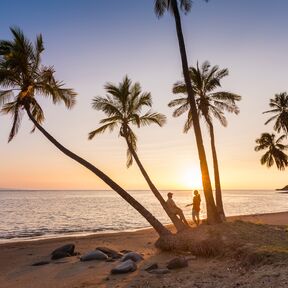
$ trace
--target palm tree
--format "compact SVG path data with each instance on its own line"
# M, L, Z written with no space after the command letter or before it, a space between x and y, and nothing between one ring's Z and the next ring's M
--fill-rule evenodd
M270 101L269 106L273 109L263 112L264 113L270 113L277 114L268 119L265 123L265 125L275 120L274 129L274 130L279 133L282 129L287 136L288 132L288 94L285 92L283 92L279 94L275 94L275 98L274 99L270 99Z
M208 61L205 61L199 69L198 62L196 67L190 67L189 69L193 90L197 97L196 102L199 117L203 116L208 126L210 135L212 155L213 161L216 196L216 205L219 213L223 219L225 219L225 215L223 206L218 162L216 150L214 129L212 121L213 117L219 120L221 124L225 127L227 126L227 120L223 112L226 111L232 113L239 114L239 109L235 103L235 102L241 100L241 96L225 91L213 92L214 89L221 87L220 80L229 74L228 69L219 69L218 65L212 67ZM170 107L180 106L174 111L173 116L177 117L181 115L185 112L188 112L188 116L184 126L184 133L187 133L192 126L192 112L189 106L189 102L187 96L173 100L167 105ZM186 84L183 82L178 82L174 84L173 93L177 94L182 93L187 94Z
M16 134L20 124L22 111L26 111L30 119L38 130L63 153L80 164L88 169L95 174L132 206L147 220L160 236L171 234L155 217L128 193L110 178L100 170L87 161L72 152L63 146L46 131L41 125L44 120L44 112L34 96L39 95L50 97L54 103L58 103L63 102L67 108L71 108L75 103L76 93L71 89L63 88L64 83L57 81L54 77L54 71L53 67L46 67L41 65L41 54L44 50L42 35L37 36L35 45L28 39L24 35L22 31L18 28L10 28L13 35L13 41L0 40L0 86L7 90L0 91L0 106L2 113L11 114L13 117L13 123L8 142L11 141ZM17 91L15 97L13 91ZM12 97L13 101L9 102Z
M179 232L187 227L176 215L171 212L162 196L156 187L152 182L149 176L141 162L136 152L137 150L137 138L130 125L136 125L138 128L152 124L156 124L162 127L166 121L166 117L162 114L149 111L144 114L141 114L143 107L152 107L152 101L151 94L146 92L142 93L140 84L138 83L132 84L131 80L126 75L121 83L117 86L111 83L107 83L104 87L107 92L106 97L97 96L93 99L92 106L95 110L102 111L106 114L107 118L102 119L99 123L104 125L89 133L88 139L93 139L95 135L103 133L107 130L111 132L116 128L120 129L119 135L125 138L128 147L127 152L127 167L131 166L134 158L142 174L154 195L159 201Z
M197 115L197 109L195 99L195 95L190 81L187 57L186 52L185 44L183 35L180 15L178 5L179 1L180 9L186 13L190 11L192 3L192 0L155 0L154 10L157 16L159 17L163 16L164 12L167 10L171 11L175 20L176 29L181 58L182 66L183 73L185 82L187 89L188 98L191 109L193 121L192 121L194 129L198 151L202 176L202 183L206 201L207 213L207 219L208 223L214 223L221 222L220 216L216 208L213 196L211 183L206 156L205 150L204 148L202 135L198 116Z
M268 150L263 156L262 156L260 161L262 165L266 165L268 168L272 167L274 163L275 163L278 169L280 170L284 170L286 169L284 168L288 166L288 156L283 152L288 149L288 145L285 145L281 144L282 140L287 136L284 135L280 136L276 141L275 139L275 135L273 134L266 133L262 133L260 138L256 139L256 141L255 142L259 145L255 147L255 151Z

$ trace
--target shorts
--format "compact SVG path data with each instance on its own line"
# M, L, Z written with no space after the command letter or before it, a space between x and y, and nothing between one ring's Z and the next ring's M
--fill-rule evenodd
M192 210L192 217L198 217L199 219L199 215L200 211L198 211Z

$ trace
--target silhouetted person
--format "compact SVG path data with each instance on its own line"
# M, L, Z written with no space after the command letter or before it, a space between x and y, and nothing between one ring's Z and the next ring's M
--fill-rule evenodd
M199 218L200 208L201 198L199 193L198 190L194 190L194 192L193 203L186 205L185 207L191 206L192 204L192 218L195 224L198 226L200 222L200 216Z
M176 215L178 215L179 216L181 221L187 225L189 225L186 219L185 218L185 217L182 210L177 206L172 198L173 197L173 193L169 192L167 195L168 198L166 202L168 207L170 211Z

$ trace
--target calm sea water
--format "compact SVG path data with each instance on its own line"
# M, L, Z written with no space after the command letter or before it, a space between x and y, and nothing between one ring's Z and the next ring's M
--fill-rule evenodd
M72 235L79 235L101 232L111 232L132 230L150 226L142 216L113 191L0 191L0 243L6 242ZM285 194L270 190L263 191L257 190L223 190L223 199L227 216L232 215L241 215L259 213L266 213L288 211L288 194ZM157 201L150 191L128 191L163 223L169 223L169 220L165 214ZM191 207L185 208L185 205L191 203L192 199L191 191L172 191L174 194L174 199L178 206L182 209L189 220L191 217ZM206 217L205 205L204 201L202 201L201 217ZM167 191L161 191L165 200ZM204 200L204 196L201 191L202 200Z

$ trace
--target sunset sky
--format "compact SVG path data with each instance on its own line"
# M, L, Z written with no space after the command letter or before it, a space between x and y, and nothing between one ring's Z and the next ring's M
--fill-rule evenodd
M39 99L46 116L44 127L65 146L86 159L105 172L125 189L148 189L146 184L136 166L126 169L126 148L124 140L116 132L97 136L91 141L87 140L88 132L97 128L99 120L105 117L103 113L91 109L92 97L106 94L102 86L107 82L119 83L126 74L135 82L140 82L143 91L151 92L153 100L153 110L166 114L168 121L164 127L152 126L135 130L138 137L138 148L139 156L158 189L185 189L200 188L199 162L193 130L186 134L182 133L185 117L172 118L172 110L166 106L175 96L171 92L172 85L182 78L180 57L174 22L169 12L159 19L154 15L154 0L82 0L36 0L1 0L0 39L11 39L10 26L19 26L33 42L37 34L42 34L44 41L43 64L55 66L56 78L63 81L78 93L77 105L69 111L62 105L55 106L47 99ZM183 29L190 66L208 60L211 64L229 69L229 76L222 81L222 89L242 95L239 116L228 115L228 128L223 128L215 121L216 142L220 167L221 182L224 189L275 189L288 184L288 171L280 172L274 167L269 169L260 165L261 152L254 152L255 140L263 132L272 132L272 125L264 126L268 116L261 113L269 108L269 100L276 93L288 91L287 69L288 65L288 0L212 0L208 2L195 0L192 10L187 16L182 14ZM11 122L11 117L0 115L0 188L31 189L110 189L90 172L62 154L37 131L30 135L32 125L25 114L19 133L11 143L7 143ZM210 166L210 174L213 174L207 126L201 124Z

